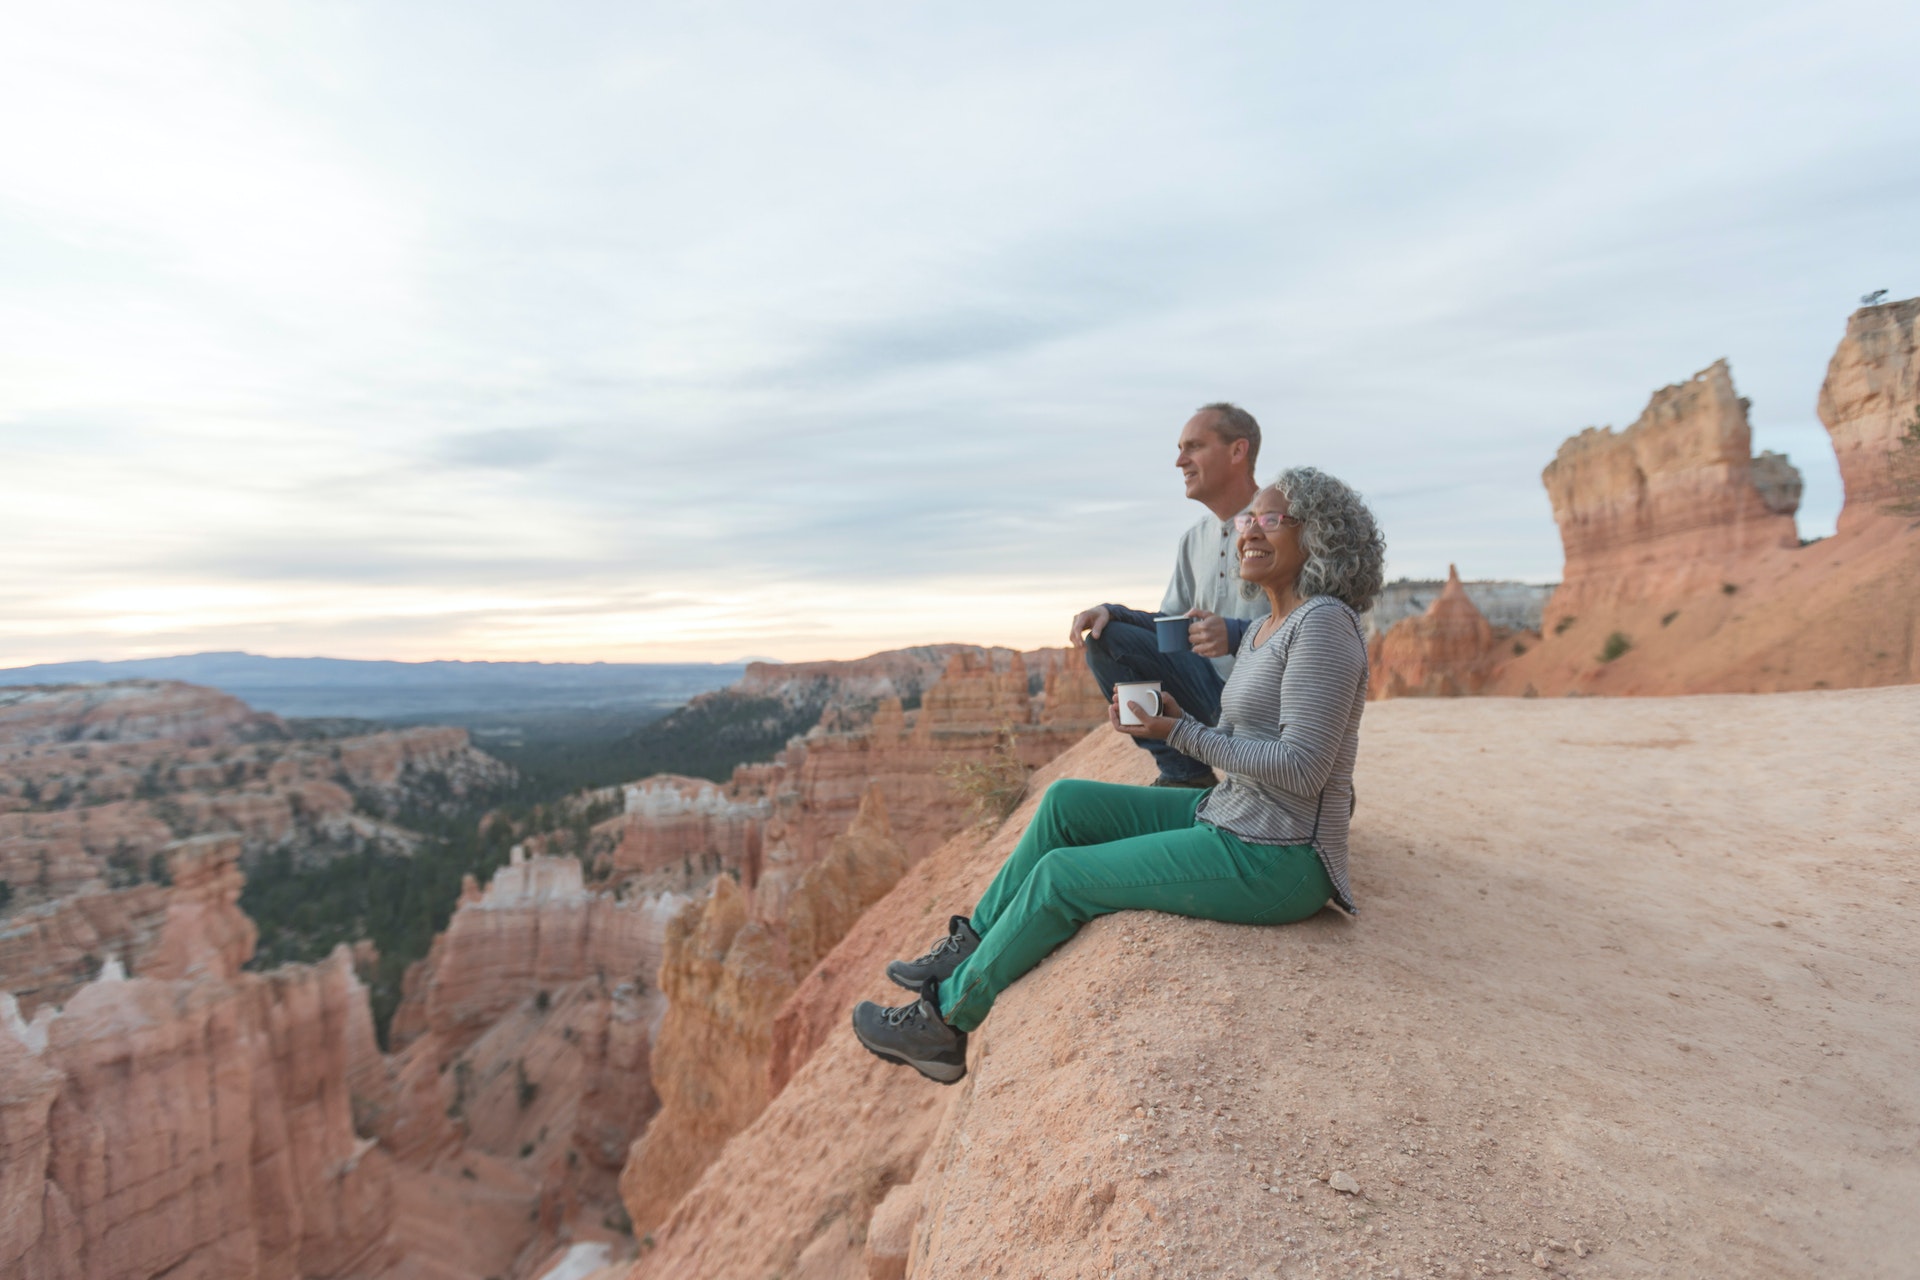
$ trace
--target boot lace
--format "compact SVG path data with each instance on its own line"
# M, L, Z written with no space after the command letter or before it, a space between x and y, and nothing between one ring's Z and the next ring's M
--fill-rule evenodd
M906 1005L888 1008L883 1011L883 1017L888 1026L898 1028L904 1026L911 1027L920 1025L924 1019L921 1000L916 1000Z
M932 964L949 951L958 952L963 945L958 932L951 933L936 944L925 954L913 963L923 966Z

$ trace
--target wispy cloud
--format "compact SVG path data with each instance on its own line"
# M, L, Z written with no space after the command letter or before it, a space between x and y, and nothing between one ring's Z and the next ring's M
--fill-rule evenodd
M1264 470L1307 460L1353 480L1380 508L1396 573L1554 578L1560 553L1537 473L1566 433L1635 416L1651 390L1729 355L1763 447L1787 447L1810 477L1803 528L1830 526L1840 495L1812 401L1852 298L1873 287L1920 293L1910 246L1920 199L1920 121L1899 96L1920 46L1910 5L1610 6L1602 10L1158 6L710 11L686 8L302 4L266 9L81 0L18 16L0 53L0 174L0 663L217 647L395 657L803 657L928 638L1053 642L1073 609L1098 598L1156 598L1174 534L1192 518L1170 471L1172 436L1199 402L1238 399L1268 426Z

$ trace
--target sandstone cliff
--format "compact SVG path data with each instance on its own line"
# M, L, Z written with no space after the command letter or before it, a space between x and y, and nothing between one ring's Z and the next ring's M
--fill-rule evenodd
M1782 460L1767 454L1749 461L1746 415L1722 363L1656 395L1641 419L1624 433L1588 430L1568 441L1544 475L1566 547L1566 571L1546 610L1542 641L1504 662L1487 684L1489 692L1634 694L1839 688L1920 681L1920 527L1887 509L1892 495L1892 450L1920 411L1920 358L1914 342L1920 299L1862 309L1851 318L1818 397L1848 493L1837 535L1803 546L1791 535L1799 481Z
M1354 865L1361 915L1258 930L1133 911L1098 920L1007 992L971 1045L968 1080L946 1090L867 1055L845 1029L855 999L895 999L880 966L921 946L973 900L1031 815L1031 803L996 833L961 835L907 872L802 982L780 1016L812 1026L814 1041L768 1106L724 1148L620 1277L666 1278L1249 1275L1722 1274L1762 1277L1895 1274L1920 1240L1900 1206L1920 1189L1902 1145L1919 1111L1904 1020L1886 1016L1916 930L1884 893L1908 869L1919 803L1897 757L1920 749L1914 689L1756 699L1394 702L1370 708L1364 724ZM1042 773L1140 783L1151 769L1131 745L1099 731ZM1796 813L1836 836L1810 861ZM1679 855L1650 833L1671 829L1684 796L1686 843ZM1853 749L1864 733L1887 748L1866 761Z
M724 790L681 779L654 779L628 789L628 809L593 846L606 851L608 874L629 876L679 852L684 874L724 872L710 898L687 912L669 935L660 980L670 1003L652 1058L663 1109L633 1150L621 1186L635 1230L643 1234L658 1222L727 1139L754 1118L769 1098L769 1071L783 1071L800 1039L777 1032L774 1015L787 995L868 904L891 887L905 868L974 820L974 804L942 774L957 764L1001 758L1009 769L1042 765L1104 716L1104 704L1083 664L1057 650L1023 654L955 647L915 712L886 696L863 726L845 731L820 727L792 743L774 765L742 767ZM658 888L662 880L642 874L636 882Z
M1563 580L1546 612L1552 618L1610 604L1679 597L1718 586L1758 551L1798 545L1792 507L1772 508L1756 484L1746 401L1736 394L1726 361L1717 362L1687 382L1658 390L1638 420L1623 432L1592 427L1565 442L1543 475L1566 552Z
M1818 413L1832 440L1846 492L1841 520L1843 534L1874 520L1881 506L1898 495L1893 484L1889 457L1916 420L1916 407L1920 405L1920 339L1915 336L1920 321L1920 297L1859 310L1850 317L1844 339L1831 359L1818 401Z
M651 1042L666 1005L654 985L670 924L686 899L672 895L623 897L587 887L577 860L516 856L482 891L470 883L447 928L408 976L407 995L393 1022L394 1055L356 1085L366 1126L399 1163L408 1195L395 1224L396 1251L406 1260L393 1277L440 1274L420 1269L435 1257L453 1274L517 1275L562 1238L619 1238L617 1178L629 1146L658 1107L651 1071Z
M772 898L739 888L730 876L716 878L710 898L684 911L668 932L659 981L669 1003L656 1050L662 1111L631 1151L622 1180L622 1195L635 1230L644 1233L659 1223L729 1137L747 1126L771 1097L770 1067L776 1052L776 1014L797 985L872 903L891 889L910 864L908 851L892 832L880 790L872 788L850 830L835 839L830 852Z
M891 653L844 664L797 664L830 671L788 678L790 686L805 690L831 675L838 691L819 713L822 722L794 740L770 763L739 766L726 785L660 774L626 786L622 813L594 827L585 855L595 879L636 883L649 890L689 889L726 870L753 888L766 873L790 876L817 860L850 825L869 787L877 787L892 819L894 833L915 857L924 855L967 819L968 802L940 777L941 767L992 754L1006 731L1020 760L1030 768L1046 761L1104 716L1104 703L1079 657L1055 649L1022 653L957 645L899 652L921 661L935 653L945 654L939 678L913 694L921 706L909 710L897 694L884 694L854 717L839 697L903 685ZM771 666L757 678L772 688L772 673L789 669ZM534 840L531 847L551 848L553 840Z
M184 841L165 850L172 872L165 919L142 976L129 978L115 961L57 1010L44 1007L29 1025L19 1017L11 996L0 996L0 1158L8 1193L0 1223L0 1274L46 1280L160 1276L242 1276L273 1280L346 1276L377 1263L390 1223L388 1163L354 1129L347 1077L374 1045L367 1003L344 948L316 966L287 966L264 975L239 972L252 947L252 924L237 910L239 840L228 837Z
M958 653L976 651L973 645L946 644L919 646L885 652L854 660L795 663L750 662L741 680L729 690L736 695L774 697L792 706L809 708L815 717L830 706L873 704L887 697L914 701L939 680L950 659Z

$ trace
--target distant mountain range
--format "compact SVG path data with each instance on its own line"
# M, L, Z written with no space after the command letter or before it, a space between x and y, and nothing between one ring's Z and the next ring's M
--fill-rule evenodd
M57 663L0 670L0 685L94 683L125 679L178 680L222 689L259 709L290 717L422 721L484 727L527 726L557 717L576 721L582 715L631 725L636 719L651 719L699 694L734 683L745 671L745 663L576 663L428 661L412 662L267 657L240 652L212 652L151 659Z

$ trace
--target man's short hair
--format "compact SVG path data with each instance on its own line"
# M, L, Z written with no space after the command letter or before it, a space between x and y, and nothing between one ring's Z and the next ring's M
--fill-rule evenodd
M1237 440L1248 440L1247 463L1250 476L1256 464L1261 442L1261 433L1259 425L1253 416L1241 407L1228 402L1217 402L1202 406L1197 412L1214 414L1213 429L1228 445Z

